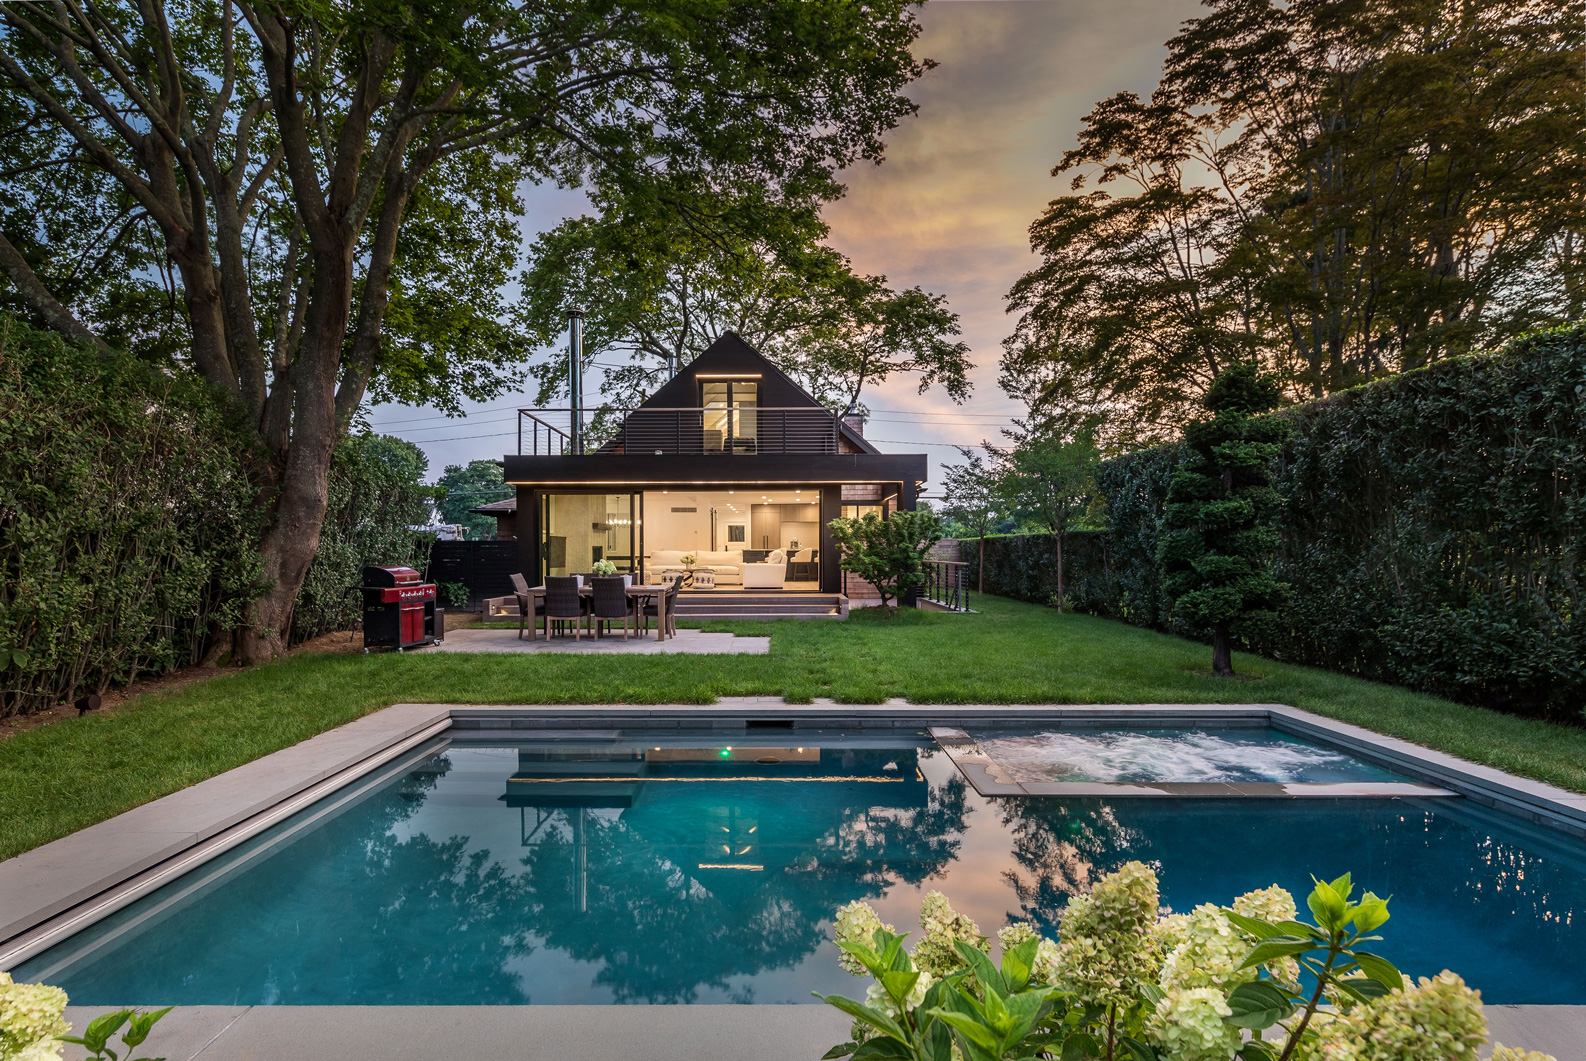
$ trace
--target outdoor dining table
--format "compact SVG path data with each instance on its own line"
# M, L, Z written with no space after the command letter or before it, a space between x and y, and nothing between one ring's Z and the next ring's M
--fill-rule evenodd
M627 587L626 593L634 609L636 623L639 617L636 612L646 599L659 596L671 588L666 584L644 585L635 584ZM539 640L539 625L533 618L534 610L545 595L546 587L542 584L528 589L528 601L531 619L529 626L531 633L530 641ZM665 618L662 614L658 617L657 630L657 641L665 640ZM580 586L579 591L581 597L592 597L594 588L587 582ZM550 640L549 617L546 621L546 640Z

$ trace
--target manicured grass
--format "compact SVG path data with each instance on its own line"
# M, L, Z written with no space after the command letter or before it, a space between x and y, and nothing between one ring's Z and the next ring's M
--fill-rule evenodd
M797 702L825 696L847 703L877 703L896 696L920 703L1055 703L1244 702L1289 704L1530 777L1586 793L1586 731L1520 719L1329 673L1238 655L1239 681L1214 678L1207 647L1120 624L997 598L976 597L977 615L907 612L890 619L860 611L848 622L810 621L707 623L706 628L773 636L769 656L407 655L304 655L173 691L137 697L112 713L69 720L17 734L0 745L0 859L23 851L396 702L547 703L707 703L721 695L780 695Z

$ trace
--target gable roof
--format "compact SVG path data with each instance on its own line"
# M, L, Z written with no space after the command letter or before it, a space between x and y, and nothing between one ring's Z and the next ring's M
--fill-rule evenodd
M763 407L795 407L824 408L815 398L733 331L727 331L640 405L640 409L694 408L701 405L700 374L744 375L760 377L759 404ZM877 453L881 452L845 423L840 423L840 433L862 453Z

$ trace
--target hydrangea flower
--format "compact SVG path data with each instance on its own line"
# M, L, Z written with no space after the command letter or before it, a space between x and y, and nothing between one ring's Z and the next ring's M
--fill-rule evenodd
M838 909L834 923L835 940L839 943L861 944L874 949L874 932L879 929L894 932L893 926L882 922L873 907L864 902L856 900ZM853 975L867 975L867 970L855 956L839 948L838 964Z
M1297 915L1297 905L1291 893L1276 885L1252 891L1235 899L1230 907L1238 915L1274 922L1294 919Z
M1240 970L1239 966L1250 949L1250 941L1228 919L1221 909L1211 904L1202 904L1180 922L1178 928L1179 939L1164 959L1160 983L1166 990L1212 987L1228 990L1239 983L1255 979L1255 970Z
M941 892L933 890L926 895L921 906L920 924L924 932L923 937L910 953L916 969L942 977L963 965L962 959L954 946L954 942L961 940L983 951L989 951L989 941L982 936L973 920L953 910L947 899Z
M1488 1061L1557 1061L1552 1056L1541 1052L1508 1047L1500 1043L1496 1043Z
M1446 969L1435 978L1422 977L1417 986L1409 986L1357 1007L1327 1025L1321 1034L1322 1056L1331 1061L1400 1061L1407 1058L1435 1058L1441 1061L1473 1061L1486 1039L1486 1022L1478 992L1467 987L1460 977Z
M1241 1042L1239 1029L1223 1021L1232 1012L1222 992L1210 986L1170 990L1156 1006L1148 1022L1147 1033L1160 1048L1163 1056L1174 1061L1230 1061Z
M1100 880L1089 894L1071 898L1063 915L1053 982L1086 1002L1103 1006L1129 1004L1133 998L1133 982L1155 979L1160 962L1155 926L1159 909L1157 880L1153 871L1141 862L1131 862Z
M897 1006L880 983L872 982L867 988L865 1001L868 1005L885 1013L894 1020L899 1019L901 1015ZM936 978L929 972L921 971L918 980L904 1000L903 1011L912 1012L923 1003L926 994Z
M62 1044L55 1041L57 1036L66 1034L70 1027L62 1015L67 1002L66 992L60 988L37 984L15 984L8 973L0 972L0 1057L14 1058L18 1061L57 1061L61 1055Z
M1010 950L1031 939L1039 939L1031 969L1031 981L1039 986L1054 983L1058 954L1057 944L1040 936L1029 923L1018 922L997 931L997 935L1004 952Z

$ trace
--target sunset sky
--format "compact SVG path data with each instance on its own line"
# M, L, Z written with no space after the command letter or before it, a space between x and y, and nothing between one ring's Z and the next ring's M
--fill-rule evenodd
M1189 0L934 0L922 9L918 52L940 64L910 89L920 111L892 134L885 162L845 173L849 193L826 211L834 245L865 272L885 274L895 287L918 285L946 296L961 319L976 364L974 395L960 407L935 391L916 395L914 384L903 378L865 392L873 416L866 433L885 452L927 452L933 460L929 495L940 491L939 462L959 459L951 445L1000 440L1000 429L1023 409L997 387L997 366L1002 340L1012 328L1002 300L1013 281L1033 264L1025 230L1047 201L1066 189L1067 180L1050 177L1050 168L1073 142L1082 117L1097 100L1128 88L1146 95L1155 84L1166 40L1200 8ZM428 453L432 479L448 464L499 457L514 445L513 409L532 400L510 395L470 409L468 418L447 420L429 409L385 405L370 414L374 429L415 441ZM525 240L584 209L582 194L554 188L530 188Z

